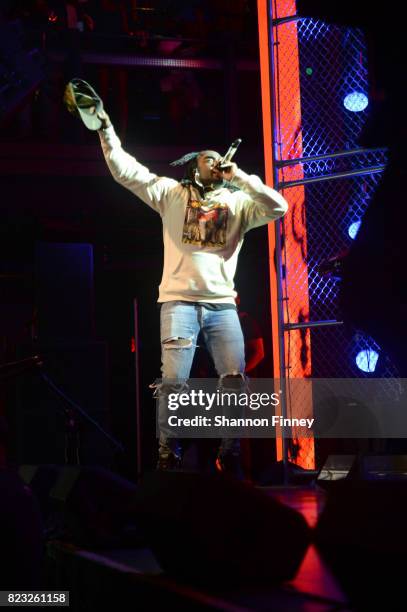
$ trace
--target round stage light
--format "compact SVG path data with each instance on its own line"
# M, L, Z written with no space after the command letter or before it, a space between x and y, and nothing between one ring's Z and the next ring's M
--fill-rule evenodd
M357 221L352 222L348 229L348 235L349 235L351 239L355 239L356 236L359 230L361 224L361 220L357 220Z
M348 94L344 97L343 103L346 109L353 112L359 112L364 110L368 105L368 97L364 93L355 91Z
M379 355L375 350L369 348L361 351L357 354L356 359L356 364L358 368L362 371L367 373L371 373L375 371Z

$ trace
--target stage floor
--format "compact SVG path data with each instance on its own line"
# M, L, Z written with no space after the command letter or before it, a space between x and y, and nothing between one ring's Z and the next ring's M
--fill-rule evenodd
M287 612L307 612L350 611L352 607L348 603L335 578L323 562L314 546L309 547L298 572L294 579L277 587L252 588L236 587L231 590L213 592L196 589L168 578L162 571L151 550L144 548L89 551L59 542L50 542L48 546L48 558L52 558L57 567L70 567L72 586L71 600L75 599L75 585L80 584L79 590L87 590L84 585L101 581L106 584L111 579L113 589L115 584L126 583L126 588L121 592L134 593L134 602L139 601L138 609L146 609L166 602L167 609L188 610L212 609L233 611L268 610ZM266 493L298 511L303 515L310 527L314 527L324 504L325 494L323 490L313 487L284 487L261 487ZM83 581L87 573L94 578ZM84 598L83 591L80 600Z

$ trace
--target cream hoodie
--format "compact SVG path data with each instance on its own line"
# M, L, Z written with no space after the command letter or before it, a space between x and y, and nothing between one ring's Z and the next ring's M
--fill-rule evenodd
M178 181L153 174L133 157L124 151L112 126L99 132L104 156L114 179L132 192L161 216L163 225L164 263L162 279L159 289L158 303L176 300L198 302L235 303L234 278L239 252L242 246L245 232L253 228L261 226L281 217L286 213L288 206L283 196L263 183L259 177L247 174L239 169L231 183L239 189L233 192L222 186L207 193L203 201L197 189L191 186L184 186Z

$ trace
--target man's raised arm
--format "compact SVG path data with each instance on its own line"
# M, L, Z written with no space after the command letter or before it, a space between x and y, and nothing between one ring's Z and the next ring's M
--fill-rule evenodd
M148 205L161 215L163 215L169 191L178 187L179 183L171 178L163 177L159 177L151 172L131 155L124 151L106 112L103 111L97 115L102 121L102 128L98 132L100 137L103 153L108 166L113 177L117 182L132 192Z

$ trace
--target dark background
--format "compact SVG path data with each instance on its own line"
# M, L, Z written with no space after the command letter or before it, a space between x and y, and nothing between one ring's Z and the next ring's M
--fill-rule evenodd
M7 381L2 390L2 409L9 432L5 436L9 461L20 463L61 463L78 429L81 442L81 461L108 463L129 477L136 474L136 388L134 339L134 298L138 302L140 404L143 469L153 466L156 459L154 400L149 386L160 374L159 310L156 304L162 269L161 221L158 215L112 180L105 165L97 137L64 110L61 100L68 62L53 57L50 50L39 48L43 60L45 79L2 122L0 153L2 160L1 212L3 219L0 240L1 363L7 363L39 353L44 357L44 369L61 389L126 446L125 454L115 453L101 435L80 419L67 434L63 402L55 397L36 372L27 371ZM199 104L190 112L183 107L180 116L172 113L178 97L168 105L160 83L169 73L168 67L124 68L127 82L128 123L122 135L125 147L157 174L177 176L168 163L190 150L216 148L223 153L236 136L244 140L235 161L247 172L264 176L263 164L260 84L258 72L255 3L242 3L245 19L240 21L237 34L225 31L223 38L208 32L200 38L184 42L181 57L220 58L221 70L185 70L198 89ZM241 297L241 307L258 321L265 343L266 356L257 374L272 377L267 226L248 232L240 257L235 285ZM93 253L93 275L86 278L94 293L75 289L74 267L60 272L66 275L67 294L58 297L41 279L47 274L37 256L40 244L91 244ZM98 88L100 75L97 68L85 61L85 49L106 53L164 55L155 36L164 32L160 12L143 31L148 37L148 49L134 48L134 35L123 33L98 38L89 32L80 37L81 74ZM116 69L107 63L110 81L106 105L115 126L121 130L123 107ZM93 311L94 319L89 332L76 336L70 332L68 322L76 309L80 313ZM33 47L38 37L38 28L29 28L18 14L25 27L21 48ZM240 60L250 61L250 70L236 69ZM266 455L273 456L273 442L267 442ZM85 259L74 264L84 269L90 264ZM208 23L214 17L206 6ZM49 269L58 274L50 257ZM178 100L180 105L186 90L181 90Z

